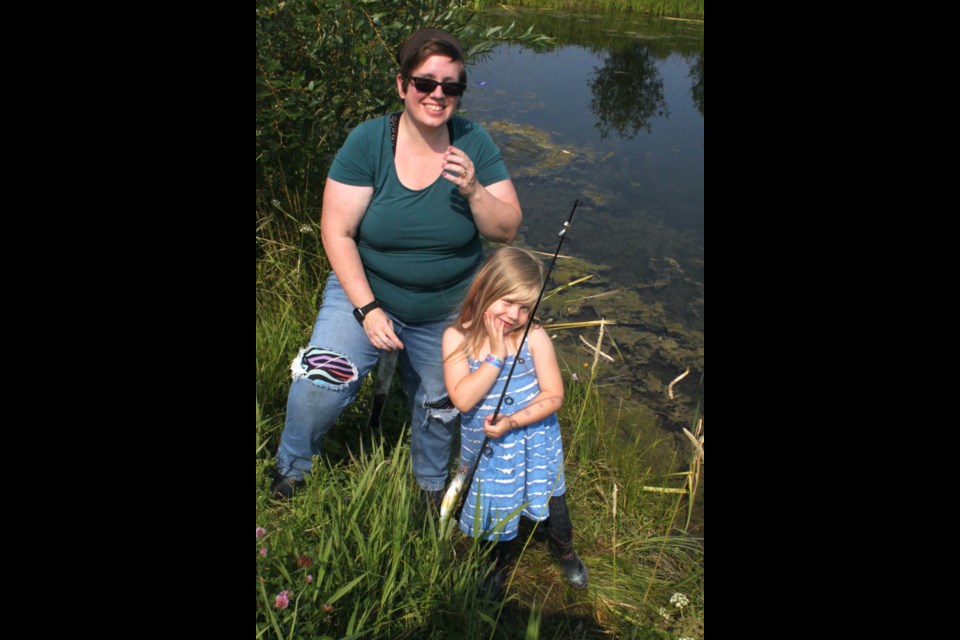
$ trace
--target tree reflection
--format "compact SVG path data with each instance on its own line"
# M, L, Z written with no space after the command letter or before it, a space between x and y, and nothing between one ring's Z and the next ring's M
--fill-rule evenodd
M700 52L690 67L689 77L693 80L693 85L691 89L691 96L696 107L702 117L704 114L704 75L703 70L704 61L703 52Z
M595 125L601 133L601 140L609 137L612 128L623 138L630 140L642 129L650 133L649 119L654 116L667 116L667 107L663 93L663 81L656 67L655 58L648 47L642 43L636 42L624 48L612 52L605 58L603 69L595 69L596 75L589 83L592 92L591 111L600 118ZM702 94L702 72L700 89Z

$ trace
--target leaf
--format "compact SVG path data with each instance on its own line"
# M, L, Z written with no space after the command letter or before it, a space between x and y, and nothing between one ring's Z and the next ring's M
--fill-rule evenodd
M327 603L332 605L336 602L353 588L358 583L366 577L366 574L363 574L346 585L340 588L331 598L326 601Z

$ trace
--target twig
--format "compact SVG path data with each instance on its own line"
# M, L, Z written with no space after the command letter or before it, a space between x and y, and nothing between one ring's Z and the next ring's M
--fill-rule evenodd
M613 490L613 501L612 513L613 525L612 543L613 561L613 581L614 597L616 597L616 571L617 567L616 560L616 536L617 524L616 520L617 512L617 497L618 487L616 483L614 483Z
M668 394L670 399L674 399L673 386L678 382L687 376L690 372L690 368L688 367L685 372L684 372L673 380L673 381L669 383L668 388Z
M704 454L703 448L704 440L704 436L695 437L690 431L685 428L681 429L691 442L693 444L695 459L704 459Z
M599 350L588 342L581 334L579 337L581 341L585 344L587 348L596 353L596 355L602 356L611 362L615 362L614 358L603 352Z
M536 254L548 257L552 257L554 255L549 253L536 250L530 249L530 252ZM558 259L567 259L572 258L572 256L558 255L557 256Z
M682 494L687 494L689 490L681 488L660 487L642 486L639 488L643 491L659 493Z
M580 278L563 285L558 286L546 294L543 298L545 300L549 298L555 294L567 288L569 288L587 280L593 277L592 274Z
M614 325L618 323L615 321L596 320L592 321L584 321L560 323L544 324L543 329L557 329L580 328L592 326L598 326L602 323L608 325Z
M619 293L622 289L616 289L596 294L582 297L570 300L570 302L576 302L584 300L604 297L608 297Z
M601 353L602 353L600 349L604 333L605 325L604 319L602 317L601 320L600 329L596 346L594 349L595 352L594 359L591 369L591 377L595 376L595 372ZM602 354L612 361L613 361L612 357Z

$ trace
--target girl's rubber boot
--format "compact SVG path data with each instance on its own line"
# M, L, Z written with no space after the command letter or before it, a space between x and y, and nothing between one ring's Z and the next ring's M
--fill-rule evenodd
M512 557L512 546L509 541L496 543L491 553L490 558L494 560L494 565L490 573L484 578L481 588L484 591L494 600L502 600L505 594L505 587L509 574Z
M552 536L548 534L548 548L551 554L558 563L564 576L571 586L577 589L582 589L586 587L588 582L589 577L587 569L574 550L572 546L572 540L564 544L559 542Z

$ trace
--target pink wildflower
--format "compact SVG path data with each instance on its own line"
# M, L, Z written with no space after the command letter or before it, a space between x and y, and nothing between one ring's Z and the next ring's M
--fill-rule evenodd
M264 547L260 549L259 552L262 557L266 557L267 555L267 548Z
M289 604L289 594L287 590L283 590L276 596L275 601L275 607L281 609L286 609Z
M306 577L306 582L308 583L312 583L313 579L313 576L310 574L309 573Z
M266 531L263 527L257 526L256 529L256 536L258 539L261 538L266 535Z
M312 565L312 559L308 556L302 555L297 557L296 562L298 566L303 568L307 568Z

